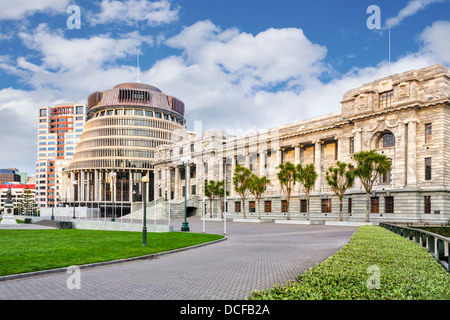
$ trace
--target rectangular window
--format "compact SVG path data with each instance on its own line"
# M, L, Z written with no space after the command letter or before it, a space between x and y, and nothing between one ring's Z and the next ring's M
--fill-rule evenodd
M426 214L430 214L431 212L431 196L425 196L424 199L424 213Z
M288 204L287 200L282 200L281 203L281 212L283 213L287 213L288 211Z
M321 201L322 213L331 213L331 199L322 199Z
M84 107L82 106L76 106L76 114L83 114L84 112Z
M391 173L392 167L391 165L391 169L385 174L380 175L379 182L381 184L390 184L391 182ZM388 160L391 164L392 166L392 160Z
M307 212L307 203L306 199L302 199L301 201L300 199L300 212L304 213Z
M196 195L196 185L192 185L191 188L191 193L192 195Z
M425 143L431 143L432 141L432 124L430 123L426 124L425 125Z
M257 211L256 210L255 201L249 201L249 212L253 213Z
M352 198L349 198L348 201L348 213L352 213Z
M241 212L241 203L240 201L236 201L235 204L235 212Z
M385 213L394 213L394 197L390 196L386 196L388 197L385 197Z
M425 180L431 180L432 178L432 173L431 162L431 158L425 158Z
M269 199L269 201L264 201L264 211L265 213L269 213L272 212L272 203Z
M379 105L380 108L386 108L392 106L393 102L393 91L387 91L389 92L382 93L380 94Z
M379 197L371 197L371 213L379 213Z

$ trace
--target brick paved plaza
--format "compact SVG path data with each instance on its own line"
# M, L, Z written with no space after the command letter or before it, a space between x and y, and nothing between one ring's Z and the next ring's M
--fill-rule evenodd
M57 273L13 280L0 281L0 299L81 300L104 299L131 300L135 299L166 300L239 300L247 298L251 291L271 287L274 283L283 284L296 277L308 268L321 262L344 246L356 230L356 227L345 227L314 225L288 225L269 223L245 223L227 222L227 240L197 248L160 256L154 259L142 260L80 270L80 289L68 289L67 280L71 275L67 273ZM223 222L213 222L207 221L205 232L223 234L224 227ZM190 232L202 232L202 221L197 217L189 218ZM179 231L181 227L181 220L172 221L175 231Z

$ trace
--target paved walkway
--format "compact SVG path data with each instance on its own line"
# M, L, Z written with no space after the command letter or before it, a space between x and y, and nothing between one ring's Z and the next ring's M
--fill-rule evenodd
M80 270L80 289L69 289L66 282L72 274L58 273L14 280L0 281L0 299L79 300L108 299L123 300L143 299L174 300L239 300L247 298L251 291L269 288L275 283L283 284L295 278L309 268L323 261L344 246L356 230L356 227L288 225L269 223L247 223L227 222L227 240L214 244L161 256L155 259L141 260ZM206 222L206 232L223 234L223 222ZM191 232L202 232L202 223L198 217L189 218ZM172 224L177 232L181 227L181 220L174 220Z

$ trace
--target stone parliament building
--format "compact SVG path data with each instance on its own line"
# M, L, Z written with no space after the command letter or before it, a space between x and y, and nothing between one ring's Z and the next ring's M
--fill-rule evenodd
M226 180L227 190L231 193L227 198L227 216L242 217L243 205L248 218L257 217L258 207L251 194L243 204L232 185L232 175L237 164L247 167L260 176L265 175L271 180L261 201L261 216L273 219L284 219L287 214L286 201L276 175L278 165L289 161L295 164L314 163L318 176L310 201L310 220L339 220L339 201L325 181L325 171L337 161L352 162L352 153L373 149L386 156L392 163L391 171L378 180L371 193L371 222L448 222L450 215L450 71L440 64L382 78L345 93L341 102L341 111L311 119L234 137L217 130L209 130L200 134L186 133L183 140L156 147L153 165L154 188L158 212L163 216L168 214L167 203L171 203L171 211L174 216L184 211L184 194L187 199L187 208L190 215L202 215L203 180ZM357 178L355 186L348 191L344 199L344 221L364 221L366 194ZM292 220L303 220L306 215L306 199L298 183L291 197L289 209ZM215 203L212 211L215 217L220 217L220 207ZM204 201L208 206L206 212L209 217L209 201Z

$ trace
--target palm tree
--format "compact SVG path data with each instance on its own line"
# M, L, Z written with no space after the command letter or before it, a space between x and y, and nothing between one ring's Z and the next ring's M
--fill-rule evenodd
M208 180L210 181L205 181L205 197L207 197L209 201L210 205L210 218L212 218L212 203L214 199L214 191L216 187L216 182L213 180Z
M333 191L338 197L340 202L339 221L343 221L343 198L347 190L353 186L355 180L354 167L353 165L337 161L336 167L331 167L327 170L325 178L327 182L330 186Z
M250 184L251 178L253 174L250 169L243 167L238 164L236 166L233 178L233 182L235 190L240 196L242 200L243 208L243 216L244 220L246 218L245 211L245 200L250 190Z
M353 154L353 158L356 163L355 175L359 178L366 192L366 217L365 222L370 222L370 212L369 208L370 200L370 193L376 180L377 180L379 176L385 174L389 171L391 167L391 163L386 156L378 153L374 150L368 151L363 151Z
M265 176L259 177L257 175L253 174L250 183L250 191L255 198L258 204L258 219L260 219L261 218L260 213L260 201L263 193L265 192L267 184L270 184L270 180Z
M282 189L287 201L287 219L290 220L290 197L295 185L295 184L298 179L298 175L295 165L290 162L286 162L286 164L281 164L277 167L281 170L277 174L277 176L281 185Z
M306 219L309 220L309 212L310 204L309 206L310 198L310 192L314 186L318 176L317 171L316 173L314 164L306 164L303 168L301 164L298 164L296 168L298 173L298 181L303 185L305 192L307 203L307 212Z

